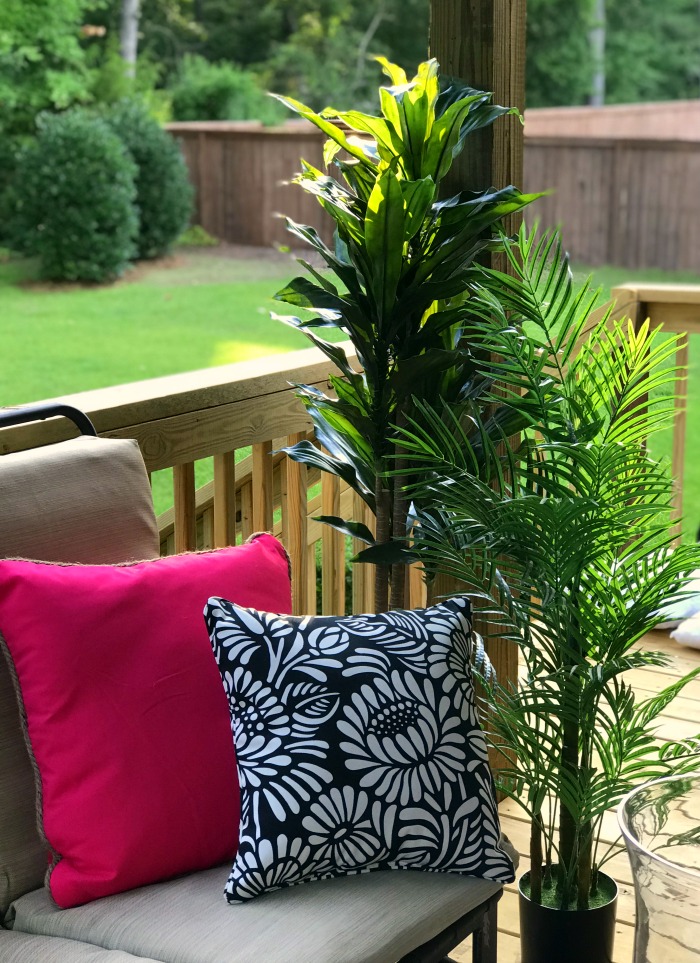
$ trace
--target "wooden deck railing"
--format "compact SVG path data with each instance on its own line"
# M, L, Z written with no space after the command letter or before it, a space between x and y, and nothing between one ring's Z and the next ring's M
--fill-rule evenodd
M372 610L372 566L353 566L346 594L346 552L360 550L360 543L348 547L346 537L313 520L320 513L354 517L372 528L373 518L360 498L337 479L294 462L278 450L309 436L311 423L289 383L300 382L326 387L331 364L316 348L304 351L78 394L62 399L88 412L101 436L137 438L149 473L170 468L173 478L173 507L159 517L162 554L234 544L257 530L275 531L282 539L292 559L294 612L334 614ZM74 432L59 419L0 431L0 453L48 444ZM196 490L195 462L213 457L213 481ZM425 600L421 579L413 577L411 605L419 605Z
M612 294L616 302L616 316L629 317L638 325L648 318L653 326L663 326L664 330L679 334L680 338L676 359L678 365L686 370L689 362L689 335L700 334L700 286L659 284L629 283L613 289ZM688 398L688 377L682 377L676 381L676 415L674 423L671 454L674 483L674 529L678 538L681 533L680 519L691 506L684 506L684 498L686 466L686 438ZM700 521L700 503L692 507L698 517L693 516L696 526ZM695 424L692 428L697 435L698 428Z
M318 350L309 350L78 394L61 399L88 412L100 435L137 438L149 473L169 469L173 477L173 507L160 517L162 552L167 553L231 544L257 530L274 530L282 539L292 559L294 612L301 614L371 611L373 569L367 565L353 565L346 592L346 538L313 520L317 514L335 514L363 521L371 527L373 519L361 500L336 479L293 462L278 450L308 436L311 425L289 382L296 381L326 387L330 363ZM632 316L639 324L645 317L683 334L679 362L687 361L688 334L700 331L700 288L670 286L625 285L614 292L618 302L616 314ZM48 444L70 436L75 430L60 418L0 431L0 454ZM683 505L683 461L686 422L685 401L687 386L685 378L678 383L678 408L673 447L677 513ZM213 481L197 490L195 486L195 462L213 457ZM409 605L418 606L425 602L425 589L418 571L410 579ZM507 678L510 656L497 648L491 654L502 678Z

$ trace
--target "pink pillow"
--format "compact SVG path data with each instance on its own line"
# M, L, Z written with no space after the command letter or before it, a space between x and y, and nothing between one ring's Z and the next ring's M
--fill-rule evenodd
M231 859L237 847L240 800L227 703L201 612L212 593L235 599L239 604L287 613L292 609L287 556L275 538L262 534L245 545L207 553L182 555L122 566L65 566L17 560L0 560L0 628L21 692L27 731L40 782L41 824L51 852L48 885L58 906L68 907L189 871L206 868Z

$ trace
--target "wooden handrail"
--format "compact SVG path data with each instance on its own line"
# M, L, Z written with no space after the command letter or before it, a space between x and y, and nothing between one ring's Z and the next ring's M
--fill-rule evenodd
M689 335L700 333L700 286L637 282L630 282L613 289L612 294L616 302L615 314L620 317L629 317L637 329L647 318L653 327L663 326L666 331L678 334L679 338L675 361L676 365L687 371L688 359ZM675 388L675 415L673 427L672 456L672 474L674 479L673 508L674 531L677 541L681 536L681 519L683 515L686 429L687 421L687 377L682 377L677 380Z

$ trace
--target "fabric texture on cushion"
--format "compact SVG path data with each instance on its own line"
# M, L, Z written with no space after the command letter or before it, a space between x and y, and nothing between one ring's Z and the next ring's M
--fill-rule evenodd
M290 610L291 594L287 555L274 537L262 534L246 545L199 554L179 555L125 566L63 566L17 560L0 560L0 633L19 687L27 733L38 774L40 816L44 836L52 854L47 885L59 906L69 907L119 891L219 863L236 850L238 793L227 706L200 612L214 585L240 599Z
M43 889L23 896L13 906L15 930L74 938L169 963L376 963L392 963L431 938L502 889L498 883L450 874L379 872L365 875L333 879L269 894L263 898L236 905L227 904L220 895L231 864L111 897L73 909L56 910Z
M159 541L148 479L136 441L83 437L29 451L0 456L0 556L39 558L46 561L79 562L98 564L159 557ZM0 656L0 920L13 899L41 885L47 868L46 847L37 830L34 801L35 781L20 722L15 691L4 659Z
M239 850L224 893L230 902L244 901L268 891L315 879L385 869L417 869L466 874L503 882L513 880L513 865L499 846L499 823L485 741L476 717L470 663L471 631L468 600L458 597L425 610L347 617L288 618L249 610L220 599L210 599L205 615L230 707L241 790L241 824Z
M119 951L105 949L86 943L79 943L73 940L0 931L0 960L4 963L140 963L159 963L157 961Z
M0 492L3 508L0 518L0 555L48 561L93 564L121 563L159 557L158 532L146 470L137 442L130 439L110 439L82 436L62 443L2 456L0 460Z

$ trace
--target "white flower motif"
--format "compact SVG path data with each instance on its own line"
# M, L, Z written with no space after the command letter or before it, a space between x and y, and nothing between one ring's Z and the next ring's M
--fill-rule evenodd
M368 794L363 791L357 793L351 786L340 788L335 787L310 806L309 813L301 822L309 834L309 842L323 859L329 859L334 866L343 871L371 868L388 855L397 806L382 807L376 800L370 805Z
M438 613L430 621L432 637L428 660L429 674L436 679L444 679L443 685L448 692L458 683L471 693L473 686L471 668L471 626L466 612L450 610L446 607L438 609Z
M359 616L347 619L345 623L357 642L354 654L347 660L350 667L349 675L370 671L379 666L388 666L391 660L395 660L410 668L424 670L426 665L426 653L428 638L424 622L419 613L411 612L391 612L376 616ZM370 647L361 646L361 641L366 639Z
M345 764L352 771L361 771L360 785L391 802L397 802L402 806L420 802L423 793L438 793L446 782L455 782L464 770L466 757L464 736L448 695L438 692L430 679L419 680L409 673L392 672L390 680L376 679L374 689L365 684L344 709L345 718L338 721L338 728L349 741L339 743L346 756Z
M247 665L255 652L263 645L275 640L282 639L293 631L292 627L283 617L240 607L220 598L211 598L205 608L205 614L218 664L224 656L229 663L233 662L238 665Z
M298 883L321 868L318 857L313 855L309 844L298 838L290 839L284 835L278 835L275 841L265 839L255 840L242 836L239 850L225 888L225 894L228 902L237 902L252 898L262 893L278 889Z
M306 646L311 657L324 657L341 654L348 648L350 637L348 633L336 619L329 619L328 624L324 624L322 619L320 625L310 629L305 637ZM305 619L300 623L299 628L302 632L307 630L310 617ZM318 618L313 621L319 622Z
M316 758L324 761L328 748L327 742L300 738L293 731L295 727L277 693L254 679L246 669L238 668L231 673L226 673L224 681L229 694L233 733L236 750L239 779L243 798L247 792L252 794L252 805L245 807L247 818L258 824L259 802L257 796L261 794L278 819L284 819L289 812L299 813L301 801L308 802L314 794L320 792L332 777L326 769L312 761Z

